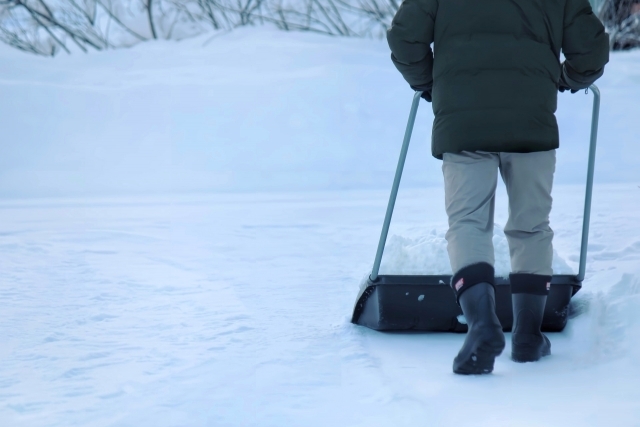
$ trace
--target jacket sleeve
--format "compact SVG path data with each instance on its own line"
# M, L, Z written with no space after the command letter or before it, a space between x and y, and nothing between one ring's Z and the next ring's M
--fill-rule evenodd
M413 89L431 91L433 80L432 74L433 70L433 52L430 46L434 38L434 25L437 8L437 0L404 0L397 12L387 33L387 39L391 52L391 59L404 78Z
M565 7L563 36L562 49L566 59L563 65L562 77L571 89L580 89L587 88L603 74L605 65L609 59L609 36L606 32L603 25L593 12L588 0L567 0Z

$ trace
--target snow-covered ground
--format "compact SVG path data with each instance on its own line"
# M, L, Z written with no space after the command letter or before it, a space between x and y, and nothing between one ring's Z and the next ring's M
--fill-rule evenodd
M390 62L385 42L329 38L256 29L176 43L161 42L100 54L38 59L1 47L0 164L0 426L450 426L640 426L640 343L640 220L640 181L637 118L640 95L640 52L615 53L602 81L603 107L585 288L574 298L572 319L564 332L551 335L553 355L536 364L513 364L505 351L491 377L459 377L451 373L451 363L465 336L454 334L394 334L374 332L348 323L359 282L371 267L411 95ZM383 272L420 272L419 258L425 256L424 272L447 271L442 237L446 228L439 164L427 154L431 111L423 102L396 211ZM563 95L558 115L563 137L554 196L555 264L560 270L577 270L591 96ZM509 269L502 235L495 236L498 270ZM507 221L504 191L499 192L496 224Z

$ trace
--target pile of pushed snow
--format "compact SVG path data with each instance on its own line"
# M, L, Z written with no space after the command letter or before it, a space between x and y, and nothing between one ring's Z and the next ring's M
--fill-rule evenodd
M584 291L578 294L572 301L572 314L575 318L569 324L568 332L572 337L572 353L577 362L588 364L605 361L624 356L630 356L636 359L640 356L640 348L637 344L637 338L640 334L640 319L637 314L640 306L640 276L628 273L624 273L618 282L605 291L594 292ZM586 283L585 288L590 287Z
M432 275L443 275L452 274L447 251L447 244L444 231L433 229L429 231L420 232L418 236L412 237L393 235L388 239L380 269L381 274ZM495 271L498 276L507 277L511 271L510 257L508 243L502 227L498 224L494 224L494 230L493 241L495 257ZM572 269L562 257L554 250L552 267L555 274L573 274Z

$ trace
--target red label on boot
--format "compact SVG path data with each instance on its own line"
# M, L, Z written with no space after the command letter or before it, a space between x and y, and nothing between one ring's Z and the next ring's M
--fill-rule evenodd
M454 286L456 291L459 291L460 289L464 284L464 280L462 277Z

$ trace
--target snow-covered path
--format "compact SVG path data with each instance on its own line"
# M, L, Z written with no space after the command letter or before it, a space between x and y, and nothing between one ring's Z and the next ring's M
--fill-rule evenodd
M507 352L498 359L494 375L481 378L453 376L450 364L464 337L456 334L387 334L351 325L348 320L360 280L370 268L388 192L383 191L245 194L209 196L170 196L149 198L22 200L0 202L0 337L0 418L6 426L311 426L404 425L635 426L640 418L640 391L637 387L640 325L636 308L640 302L640 224L637 220L640 192L636 185L596 186L587 279L575 300L575 316L564 333L552 334L553 356L537 364L517 365L509 361ZM391 234L414 238L416 230L445 227L441 189L402 190ZM554 190L555 204L552 220L558 253L574 269L578 251L582 189L560 185ZM499 198L496 222L505 223L504 197Z

